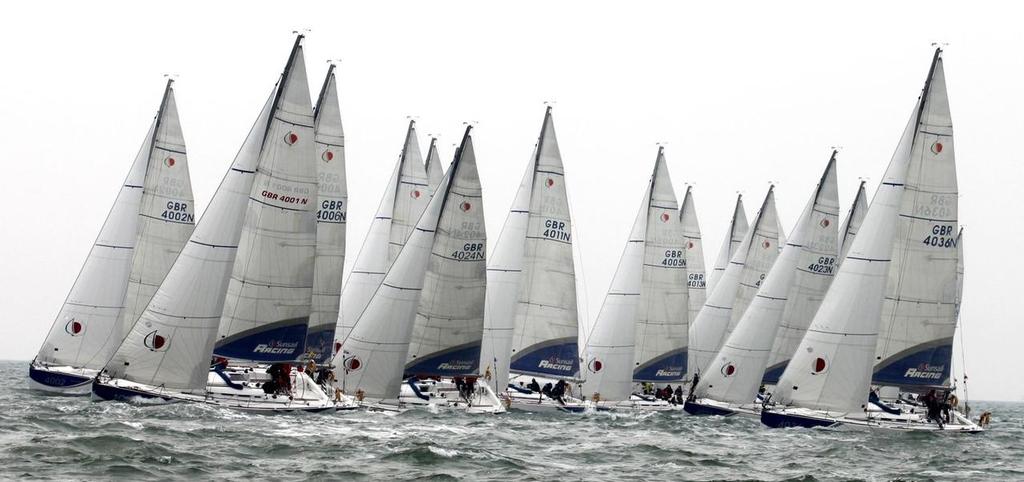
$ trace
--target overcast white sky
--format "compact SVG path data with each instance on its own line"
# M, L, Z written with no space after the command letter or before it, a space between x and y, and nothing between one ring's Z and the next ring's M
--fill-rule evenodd
M475 138L491 242L495 241L539 130L545 101L555 101L555 121L566 169L586 288L586 312L595 316L628 232L660 142L667 142L666 154L678 197L693 182L709 263L721 242L737 190L745 193L750 217L771 181L776 181L779 210L788 233L835 145L843 146L838 165L844 215L860 177L870 177L869 194L884 170L924 80L935 41L948 42L945 65L954 120L967 264L964 308L972 399L1023 400L1024 380L1019 372L1024 299L1013 277L1022 268L1015 247L1024 237L1018 201L1024 189L1022 161L1022 8L1014 2L858 2L842 8L821 2L675 2L328 2L152 2L20 2L5 6L0 21L3 73L0 77L0 162L7 186L0 218L0 359L27 360L34 356L75 277L156 110L167 72L178 74L177 99L186 137L197 204L204 208L282 69L296 28L309 28L305 55L314 95L331 59L340 59L339 76L349 171L349 262L354 258L402 143L407 116L417 116L424 150L428 133L439 133L446 163L466 121L478 121Z

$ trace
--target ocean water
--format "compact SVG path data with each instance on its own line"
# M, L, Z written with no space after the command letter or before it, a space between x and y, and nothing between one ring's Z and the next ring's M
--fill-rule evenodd
M87 480L122 479L230 479L272 478L278 480L422 479L431 480L751 480L1024 480L1024 404L973 402L975 412L994 411L991 431L979 435L931 434L765 428L755 419L687 416L683 413L606 414L532 414L516 412L495 416L477 416L448 412L412 411L397 415L362 412L327 414L254 415L198 405L136 406L113 402L96 403L84 398L41 395L26 389L27 362L0 362L0 478L14 479Z

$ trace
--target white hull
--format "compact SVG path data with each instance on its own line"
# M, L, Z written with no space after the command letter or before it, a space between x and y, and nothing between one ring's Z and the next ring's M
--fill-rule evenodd
M399 408L425 408L449 410L459 410L474 414L494 414L506 412L506 405L494 392L491 388L481 381L477 382L471 395L467 398L460 394L452 379L445 378L440 381L432 380L423 380L416 382L419 395L407 381L402 383L399 401ZM384 405L379 409L386 409L388 405ZM372 404L369 408L374 409Z
M941 426L918 413L902 413L897 415L874 411L854 415L833 413L803 408L771 408L762 412L762 422L774 427L790 427L794 426L811 427L817 426L842 429L868 429L907 432L977 433L985 430L958 412L951 412L952 421Z
M615 411L655 411L659 412L668 411L679 411L683 410L683 404L673 404L664 400L650 400L635 395L631 395L630 400L622 401L599 401L594 404L596 409L600 411L608 410Z
M580 413L594 409L589 403L572 397L563 397L564 403L558 401L539 393L531 393L527 394L511 389L510 389L503 393L503 397L509 402L511 408L524 411L538 413L552 413L559 412Z

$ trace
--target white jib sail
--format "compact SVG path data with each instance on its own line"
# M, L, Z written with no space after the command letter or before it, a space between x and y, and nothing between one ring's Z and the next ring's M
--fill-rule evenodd
M433 192L428 185L427 176L420 153L414 120L409 122L401 154L383 195L364 241L341 292L341 300L335 335L335 351L343 350L342 345L356 322L364 310L411 233L409 227L414 226L428 203Z
M316 151L318 167L318 196L316 212L316 252L314 270L312 305L306 342L306 350L319 362L323 362L333 354L334 329L337 323L346 247L346 228L348 204L343 123L340 113L334 64L329 69L314 110Z
M106 361L103 353L110 340L117 337L119 319L132 266L133 252L137 239L140 208L154 133L157 124L154 120L87 257L82 268L37 355L37 360L45 363L95 369L101 368Z
M635 326L633 380L654 382L680 380L685 376L686 350L688 335L688 323L687 270L682 227L677 216L678 206L662 147L659 149L654 172L652 176L652 193L647 215L641 282L640 296L638 301Z
M868 205L866 198L865 181L861 181L857 193L840 231L841 232L839 265L846 255L862 223L866 213Z
M437 147L437 137L431 138L425 165L425 169L430 191L435 191L440 183L444 173Z
M706 370L696 389L697 396L738 404L748 404L753 402L767 365L780 322L809 324L833 278L836 264L839 206L834 151L826 168L798 221L786 245L766 277L755 297L732 333Z
M708 273L706 293L709 297L718 281L724 273L730 261L741 243L749 228L742 199L742 194L738 194L736 203L733 215L714 264L710 273Z
M244 219L236 258L228 286L214 353L229 358L267 362L296 360L303 354L311 307L316 238L317 165L313 113L301 45L295 49L275 106L275 115L269 123Z
M952 125L941 53L937 50L929 77L917 136L919 145L910 161L893 250L875 357L873 383L895 386L943 386L949 383L956 322L956 303L958 208L958 193Z
M687 280L689 312L687 319L688 326L693 322L705 303L707 294L706 283L705 261L700 229L692 193L692 186L688 186L686 192L680 212L680 223L682 228L684 243L684 249L687 271Z
M752 225L745 235L714 290L709 293L707 301L690 328L687 369L690 374L703 373L733 328L733 313L739 312L738 316L742 316L741 309L735 307L741 296L741 287L756 292L765 274L779 253L777 246L779 234L777 230L777 217L775 213L774 190L774 185L769 190Z
M224 296L235 259L243 220L268 127L275 112L275 99L285 80L281 79L268 99L190 238L150 302L106 366L107 375L176 390L205 391L210 358L224 303ZM300 47L301 35L292 50Z
M645 192L639 209L607 294L587 339L584 350L586 369L581 370L585 379L583 386L583 396L592 399L618 401L627 400L632 392L632 380L637 308L640 296L642 271L644 260L644 238L647 228L654 178L653 174Z
M934 143L934 135L925 134L928 128L921 123L922 113L927 111L927 89L917 103L884 176L873 198L861 228L811 324L778 383L772 398L779 403L841 413L859 413L867 400L885 293L909 167L913 159L921 159L929 148L926 137Z
M340 364L344 371L343 388L350 393L361 392L366 399L393 402L398 398L402 376L427 270L432 258L451 254L437 249L447 248L447 242L435 247L435 235L440 225L451 228L444 217L461 217L464 202L448 196L453 192L479 191L469 127L453 164L437 190L445 194L432 198L404 247L354 326L345 342L343 359ZM480 313L482 322L483 302L481 286ZM464 169L460 166L463 160L472 167ZM470 211L481 207L470 205Z

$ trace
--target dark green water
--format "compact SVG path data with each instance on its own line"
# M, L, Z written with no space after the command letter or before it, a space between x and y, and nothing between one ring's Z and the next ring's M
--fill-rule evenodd
M973 402L976 413L983 409L994 410L992 430L978 436L765 428L754 419L691 417L682 413L626 415L537 415L515 412L498 416L472 416L456 413L408 412L399 416L361 412L339 414L259 416L204 406L179 405L142 407L112 402L96 403L84 398L39 395L26 389L27 362L0 362L0 477L11 479L99 480L108 479L208 479L347 480L351 479L530 480L738 480L1024 480L1024 404Z

